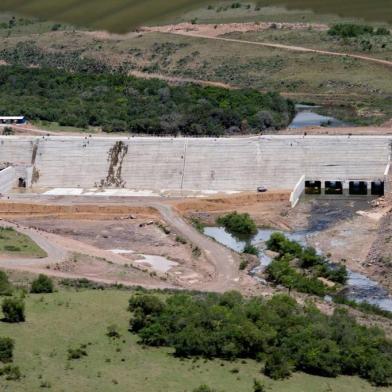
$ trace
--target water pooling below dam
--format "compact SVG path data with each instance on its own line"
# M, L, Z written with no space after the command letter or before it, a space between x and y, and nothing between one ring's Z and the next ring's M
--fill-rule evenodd
M317 127L321 126L328 127L347 127L351 125L333 117L317 114L316 110L321 107L317 106L305 105L298 104L296 107L297 113L292 122L289 126L289 128L296 129L310 127Z
M317 213L310 219L308 227L290 232L284 232L279 230L269 229L258 229L258 233L251 238L250 243L259 249L259 256L260 264L250 272L253 276L265 270L272 260L266 253L266 242L274 232L282 232L287 238L298 242L305 246L310 244L311 238L327 228L336 217L337 213L337 209L332 208L327 214ZM387 310L392 312L392 296L380 285L363 274L348 270L349 277L344 291L347 298L358 302L367 302L378 306L382 309ZM242 253L246 244L246 241L238 239L222 227L205 227L204 234L214 239L223 245L237 252ZM319 212L324 212L322 205L316 203L316 209L319 208ZM343 217L348 217L349 211L342 211Z

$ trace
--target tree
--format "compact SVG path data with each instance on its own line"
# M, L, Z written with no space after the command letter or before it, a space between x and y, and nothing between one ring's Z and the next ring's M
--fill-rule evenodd
M45 275L41 274L40 274L37 279L35 279L32 283L31 289L31 293L53 293L54 289L54 287L52 279Z
M274 351L268 358L265 364L264 373L269 377L275 380L284 379L291 375L291 366L289 365L289 361L287 357L280 351Z
M25 308L24 301L19 298L14 297L12 298L4 298L2 305L2 309L4 316L4 321L11 323L17 323L25 321Z
M242 214L235 211L235 212L222 216L217 219L217 223L225 227L229 231L237 235L241 235L246 236L253 235L257 233L257 227L255 223L249 215L250 214L244 213Z

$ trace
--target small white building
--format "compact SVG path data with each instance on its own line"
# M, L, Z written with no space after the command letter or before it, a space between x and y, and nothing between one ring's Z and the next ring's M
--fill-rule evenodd
M27 121L25 117L26 116L0 116L0 124L25 124Z

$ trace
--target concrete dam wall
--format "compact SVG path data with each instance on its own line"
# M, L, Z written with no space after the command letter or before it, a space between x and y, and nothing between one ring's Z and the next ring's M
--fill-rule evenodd
M0 136L0 164L6 162L16 166L29 168L32 186L45 188L70 187L92 188L100 186L110 188L125 188L141 190L193 190L234 191L255 190L259 185L272 189L292 189L303 175L308 179L322 181L341 181L356 180L371 181L384 178L384 174L391 152L391 138L382 136L314 136L281 135L244 138L197 138L87 137L58 136L44 137Z

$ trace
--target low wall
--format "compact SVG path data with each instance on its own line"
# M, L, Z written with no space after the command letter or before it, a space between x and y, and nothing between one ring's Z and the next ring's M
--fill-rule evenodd
M305 179L306 179L305 175L303 175L298 182L294 188L293 192L291 193L290 198L291 207L294 208L297 204L298 203L301 196L304 193L305 189Z
M10 191L16 184L16 180L17 176L16 171L14 167L8 167L5 169L0 171L0 194L4 194Z

